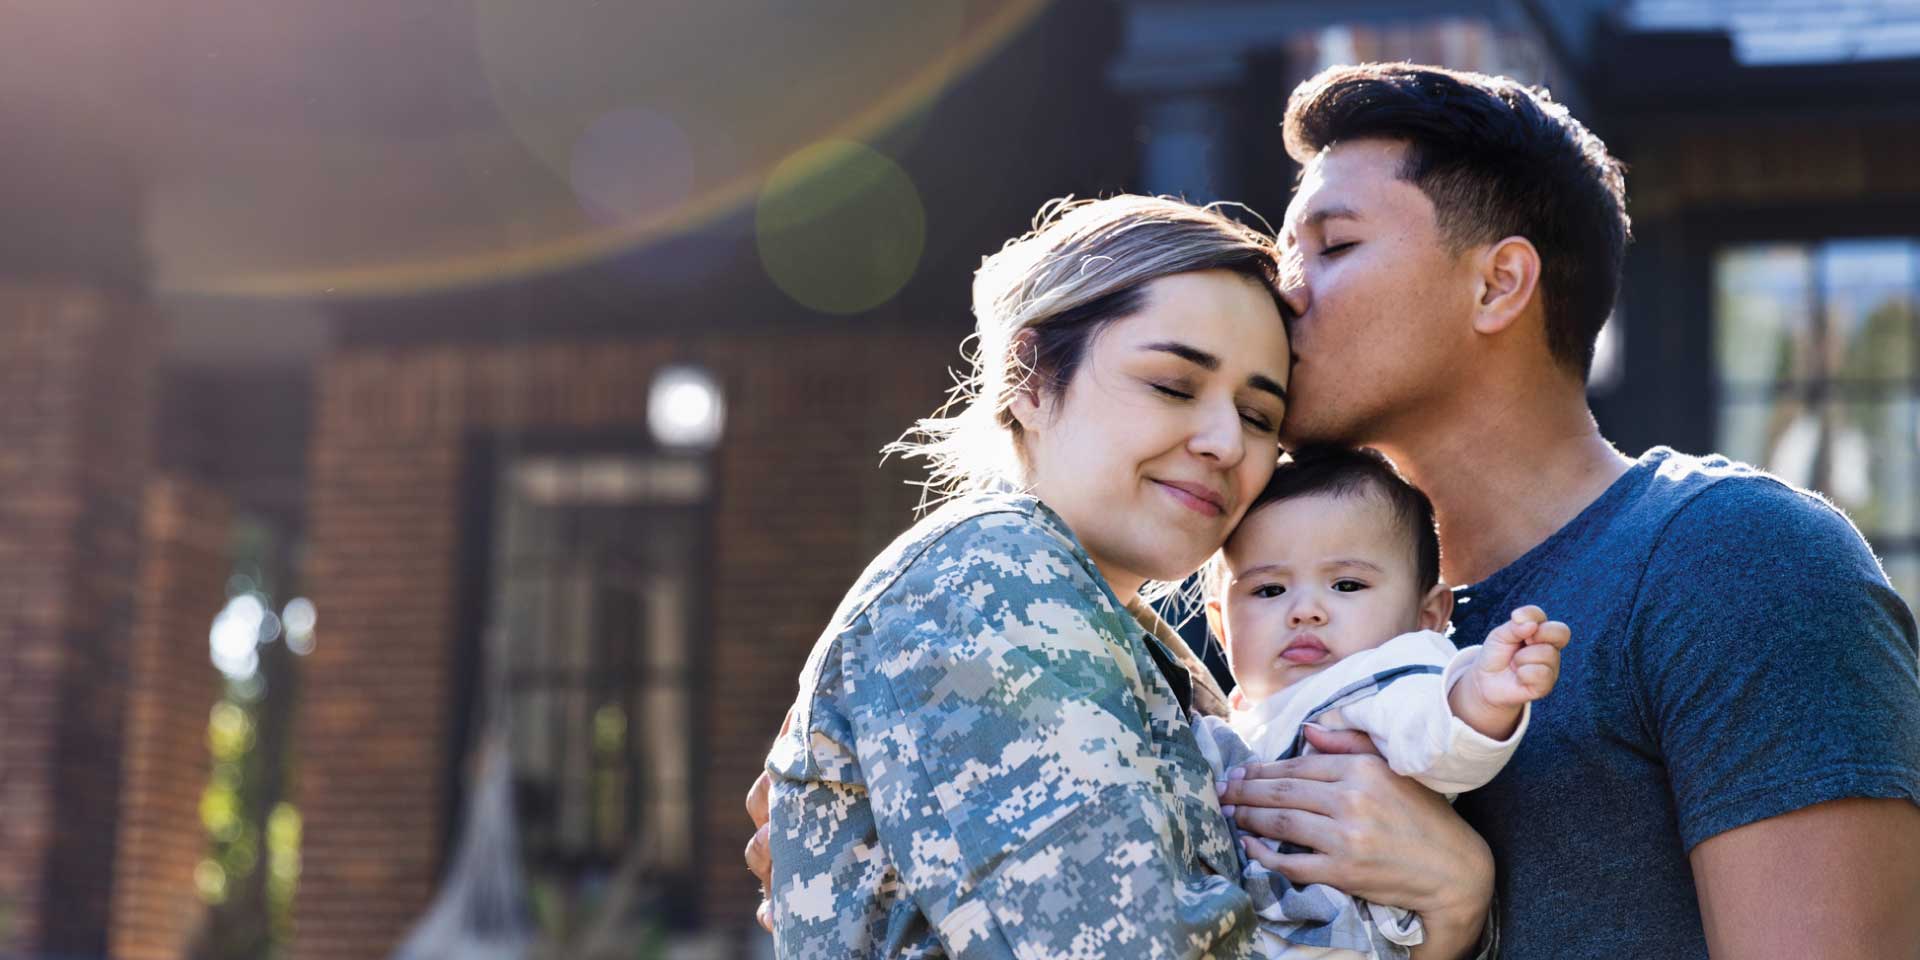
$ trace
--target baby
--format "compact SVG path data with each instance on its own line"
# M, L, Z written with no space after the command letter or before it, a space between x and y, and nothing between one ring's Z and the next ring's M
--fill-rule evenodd
M1201 717L1198 739L1218 778L1242 762L1289 758L1307 752L1304 725L1366 731L1393 770L1449 795L1484 786L1509 759L1526 728L1530 704L1553 689L1569 629L1532 606L1520 608L1479 646L1457 649L1443 635L1452 611L1452 593L1439 579L1439 551L1431 504L1382 457L1370 450L1311 447L1283 462L1207 572L1207 621L1225 646L1235 681L1230 719ZM1424 936L1418 917L1408 911L1358 900L1326 885L1296 886L1243 853L1245 884L1259 914L1261 951L1268 957L1404 957Z

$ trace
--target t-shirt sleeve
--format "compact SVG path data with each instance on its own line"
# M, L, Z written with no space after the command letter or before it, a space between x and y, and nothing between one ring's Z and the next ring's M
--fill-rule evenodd
M1115 628L1123 618L1065 542L1029 527L1003 530L954 545L934 563L939 579L901 583L911 596L885 610L875 674L864 681L874 695L851 715L879 838L901 866L901 878L955 956L1066 955L1079 947L1184 957L1235 943L1250 907L1231 877L1198 871L1176 838L1186 811L1168 807L1147 714L1137 693L1141 682L1129 637Z
M1889 585L1866 544L1846 518L1824 502L1769 478L1723 480L1697 496L1666 526L1639 585L1624 655L1639 718L1667 765L1684 846L1749 823L1827 801L1852 797L1920 799L1920 690L1913 614Z

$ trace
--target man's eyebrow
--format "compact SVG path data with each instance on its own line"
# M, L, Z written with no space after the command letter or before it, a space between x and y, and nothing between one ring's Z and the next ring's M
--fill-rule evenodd
M1212 354L1189 345L1175 341L1162 341L1142 345L1139 350L1163 352L1177 356L1209 371L1218 371L1221 359ZM1285 388L1271 378L1261 374L1251 374L1247 381L1250 387L1272 394L1285 404L1289 399Z
M1313 227L1318 227L1328 220L1333 219L1364 220L1358 211L1350 207L1342 205L1333 205L1318 209L1304 217L1302 222L1304 226Z

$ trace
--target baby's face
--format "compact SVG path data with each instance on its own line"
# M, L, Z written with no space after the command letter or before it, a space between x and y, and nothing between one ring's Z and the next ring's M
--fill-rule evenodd
M1443 626L1445 613L1423 612L1423 593L1418 587L1412 534L1396 521L1388 504L1369 492L1347 496L1313 495L1266 505L1247 515L1223 548L1227 575L1219 597L1215 623L1223 630L1229 663L1241 693L1251 703L1291 685L1355 653L1379 646L1401 633Z

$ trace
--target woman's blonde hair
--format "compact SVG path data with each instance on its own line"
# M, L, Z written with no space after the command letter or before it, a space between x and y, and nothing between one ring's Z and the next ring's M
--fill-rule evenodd
M1229 270L1273 288L1277 269L1272 237L1227 217L1214 205L1201 206L1166 197L1124 195L1092 200L1057 199L1042 206L1030 231L983 260L971 289L976 331L961 348L971 370L959 375L945 405L883 451L928 462L922 509L951 497L1001 484L1022 485L1021 427L1011 413L1011 404L1026 389L1052 397L1064 391L1093 337L1109 323L1132 314L1144 304L1144 285L1161 277L1206 270Z

